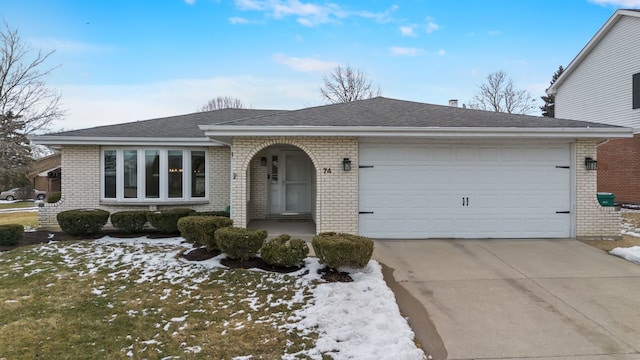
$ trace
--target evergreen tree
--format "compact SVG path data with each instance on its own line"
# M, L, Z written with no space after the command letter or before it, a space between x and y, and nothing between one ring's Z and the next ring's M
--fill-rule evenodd
M0 114L0 190L6 190L10 188L24 186L29 183L28 175L31 165L31 151L28 140L24 132L26 123L10 111L4 114Z
M541 98L544 102L544 105L540 107L543 117L555 117L555 95L551 94L549 95L541 96ZM550 85L553 85L563 72L564 68L560 65L558 69L554 74L550 83Z

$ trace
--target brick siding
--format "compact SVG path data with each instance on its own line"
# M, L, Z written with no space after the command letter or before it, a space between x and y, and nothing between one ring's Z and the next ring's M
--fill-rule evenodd
M128 210L159 210L178 207L187 207L199 211L214 211L223 210L230 202L229 192L230 164L229 157L230 151L228 147L208 147L208 180L209 186L208 190L209 202L205 204L182 204L165 205L161 203L150 205L129 205L105 204L100 202L100 146L63 146L62 151L61 166L63 170L61 177L61 198L59 202L52 204L45 203L39 210L39 227L47 229L58 229L58 224L56 218L57 213L65 210L91 208L99 208L112 212Z
M612 207L603 207L599 205L596 194L597 190L597 171L587 170L584 165L584 158L589 157L596 158L596 140L584 139L578 139L575 144L576 160L576 236L580 238L611 239L618 239L621 235L621 217L619 209Z
M598 170L597 190L600 192L610 192L615 194L616 198L616 202L640 204L640 135L634 135L634 138L620 139L613 139L599 145L597 150Z
M315 170L314 183L312 187L312 196L316 201L311 205L316 207L311 211L316 220L316 229L317 233L329 231L344 232L356 234L358 230L358 144L356 138L330 137L286 137L278 138L256 137L237 137L233 139L232 162L232 190L233 194L232 217L236 226L246 226L252 215L260 215L258 210L249 210L247 205L255 205L266 201L262 198L253 198L260 195L253 192L260 190L254 179L246 179L248 170L262 171L253 165L261 158L260 152L272 145L293 145L304 151L309 157ZM346 172L342 170L342 158L350 158L353 165L351 171ZM324 169L331 169L330 173ZM253 174L249 171L251 178Z

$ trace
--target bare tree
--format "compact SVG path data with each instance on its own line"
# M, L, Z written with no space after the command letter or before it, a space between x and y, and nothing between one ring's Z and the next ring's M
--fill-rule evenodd
M324 75L323 80L323 85L320 89L321 96L325 103L333 104L373 98L382 95L379 86L374 86L363 72L348 65L346 67L338 66L329 73Z
M60 108L60 94L46 86L45 80L56 67L41 69L44 64L54 52L43 53L39 51L35 52L23 43L17 30L11 29L5 21L4 28L0 30L0 114L12 114L12 118L19 119L24 123L23 132L28 135L38 131L46 129L51 122L62 117L64 113Z
M528 91L520 89L516 89L512 79L508 78L506 73L501 71L488 74L485 82L479 85L479 91L472 99L469 103L469 108L498 112L520 114L527 114L536 108L535 100Z
M244 104L240 99L225 95L226 96L219 96L214 98L210 100L204 105L200 109L200 111L209 111L230 108L245 108Z
M12 29L4 21L0 30L0 188L24 185L31 161L31 153L27 136L34 133L47 129L51 122L62 117L64 113L60 108L60 95L46 86L45 79L55 68L43 68L44 64L54 52L44 53L40 51L35 52L23 43L17 30Z

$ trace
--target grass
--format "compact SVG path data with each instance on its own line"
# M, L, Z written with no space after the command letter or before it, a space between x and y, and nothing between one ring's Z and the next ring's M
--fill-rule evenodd
M35 205L33 201L16 201L18 202L8 203L0 203L0 210L7 209L12 209L23 208L34 207Z
M38 224L38 212L34 211L26 211L24 212L20 212L0 213L0 225L9 224L20 224L28 228L37 228Z
M177 260L176 245L106 244L94 241L76 241L21 248L0 255L0 353L0 358L81 359L99 358L112 359L138 358L159 359L174 356L186 359L230 359L237 356L260 355L266 359L281 359L285 354L293 358L305 358L299 352L313 347L317 333L295 330L296 311L302 309L310 298L309 285L299 282L299 277L245 270L225 270Z

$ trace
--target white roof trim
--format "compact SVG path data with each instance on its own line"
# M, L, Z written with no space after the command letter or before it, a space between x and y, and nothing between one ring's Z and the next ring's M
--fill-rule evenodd
M43 145L138 145L161 146L223 146L225 145L212 141L209 137L199 138L163 138L119 137L98 137L68 136L43 135L39 136L28 137L33 143Z
M633 129L621 127L591 128L518 128L514 127L506 128L482 127L434 127L430 128L420 127L377 127L335 126L307 127L299 126L226 126L206 125L200 127L207 136L214 137L253 136L330 136L353 137L384 137L389 136L415 138L419 137L460 138L492 137L497 138L624 138L633 136Z
M556 95L558 88L571 74L581 63L599 43L602 39L620 19L623 16L640 17L640 12L620 9L616 11L598 31L578 54L564 70L560 77L546 90L548 95Z

